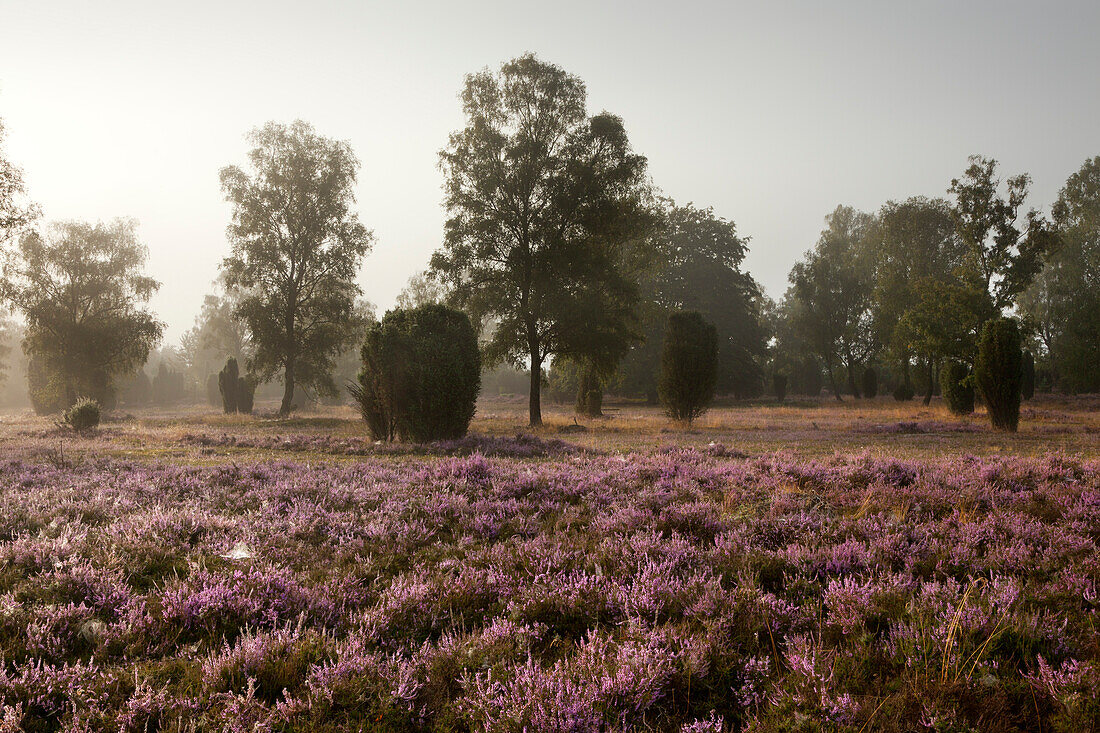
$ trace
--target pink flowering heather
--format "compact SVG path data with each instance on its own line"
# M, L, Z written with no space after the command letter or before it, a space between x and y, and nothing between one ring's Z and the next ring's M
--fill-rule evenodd
M680 732L810 730L1081 731L1100 727L1100 554L1100 464L1066 457L899 459L841 455L806 460L780 454L752 456L717 445L607 455L538 439L478 439L403 453L350 439L188 436L186 440L216 452L213 465L183 467L107 459L66 464L23 459L0 464L0 731L657 731ZM217 452L266 450L267 441L300 461L222 462ZM312 454L345 456L314 464Z

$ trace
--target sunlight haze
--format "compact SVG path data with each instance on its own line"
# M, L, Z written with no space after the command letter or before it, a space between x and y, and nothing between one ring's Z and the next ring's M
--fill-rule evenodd
M175 343L194 319L228 249L224 231L231 212L218 186L219 168L246 162L246 132L269 121L308 120L320 134L349 141L361 162L357 201L362 221L376 236L359 279L366 296L384 311L441 242L444 217L438 152L463 122L458 96L465 75L530 51L585 80L591 113L603 109L623 117L634 148L648 157L653 183L678 202L712 206L752 240L746 267L774 298L782 296L791 264L816 241L826 215L842 202L872 212L888 199L942 195L973 152L998 159L1002 176L1026 171L1034 178L1030 202L1048 209L1067 176L1100 150L1099 4L1092 2L595 3L107 2L20 2L0 1L0 116L7 129L6 155L25 171L28 192L49 219L135 217L150 253L149 272L163 284L151 307L167 325L164 342Z

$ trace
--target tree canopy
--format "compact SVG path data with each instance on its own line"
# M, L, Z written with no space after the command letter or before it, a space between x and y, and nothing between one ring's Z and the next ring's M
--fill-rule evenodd
M639 227L646 223L649 193L645 158L632 151L622 121L609 113L587 116L585 86L579 78L527 54L503 65L498 73L485 71L467 76L462 96L466 126L453 134L441 155L448 217L443 248L432 257L432 268L451 290L453 303L467 310L475 323L492 323L485 345L486 362L526 361L531 370L530 423L541 424L540 386L543 363L550 357L611 358L635 337L634 310L636 287L622 265L622 247L640 237Z
M162 325L143 305L160 285L143 272L148 250L137 239L135 222L121 218L106 225L71 221L53 224L44 236L36 232L24 235L4 263L0 293L21 312L26 322L25 349L32 359L36 384L31 387L38 406L48 412L74 404L79 396L90 397L105 405L114 402L114 379L142 365L161 335Z
M284 387L280 415L292 410L295 385L327 394L337 391L332 378L335 357L349 345L356 332L355 301L361 291L355 281L363 258L370 249L371 235L351 209L359 163L348 144L318 135L310 125L299 120L289 125L270 123L251 133L248 171L232 165L221 170L221 184L226 198L233 206L233 219L227 231L233 249L222 265L226 284L238 299L235 314L247 324L255 348L247 366L261 382L280 374Z

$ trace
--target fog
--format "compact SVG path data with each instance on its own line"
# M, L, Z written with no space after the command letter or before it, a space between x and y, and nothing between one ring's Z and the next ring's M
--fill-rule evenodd
M179 5L138 2L0 2L0 115L7 129L6 156L25 170L28 192L49 219L135 217L150 254L149 271L163 283L151 306L167 324L165 342L174 343L191 324L228 248L224 232L230 213L217 184L219 167L245 162L245 132L268 121L308 120L323 135L349 140L362 162L357 196L362 220L377 236L359 279L367 296L384 310L442 240L443 214L438 152L463 121L458 96L464 75L530 50L586 80L590 108L622 115L634 147L649 158L652 181L675 200L713 207L752 239L747 268L774 298L782 294L791 265L816 239L825 217L839 202L872 211L886 199L942 194L973 152L996 158L1004 175L1026 171L1034 178L1031 201L1045 207L1084 158L1100 153L1099 4L1092 2L760 3L381 3L195 2Z

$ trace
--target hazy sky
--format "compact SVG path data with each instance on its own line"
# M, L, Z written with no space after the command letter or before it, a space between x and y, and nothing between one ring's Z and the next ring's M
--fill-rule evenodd
M384 309L441 242L443 218L437 152L463 120L457 96L465 74L530 51L585 79L592 113L604 109L623 117L635 148L648 156L654 183L678 201L712 206L752 239L748 267L773 297L782 295L791 264L816 240L826 214L841 202L872 211L887 199L942 194L973 152L996 157L1006 174L1027 171L1034 177L1032 202L1047 209L1067 176L1100 149L1100 2L891 2L437 2L122 2L75 0L0 0L0 116L8 127L7 155L25 170L30 192L50 219L135 217L150 252L150 273L164 282L152 305L167 323L170 343L190 326L227 250L224 232L230 213L217 185L219 167L246 159L245 132L267 121L309 120L321 134L350 141L360 159L359 206L362 220L377 236L360 278L366 295Z

